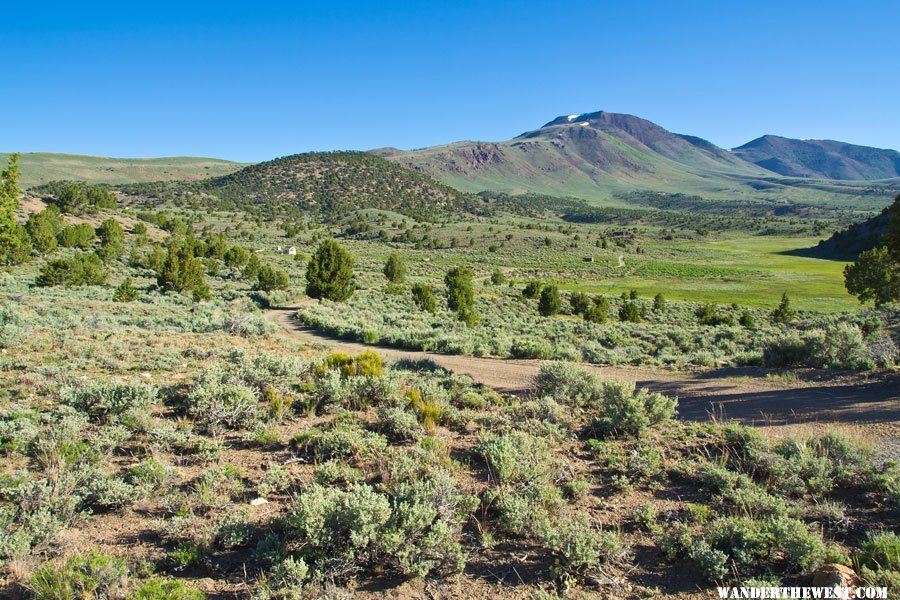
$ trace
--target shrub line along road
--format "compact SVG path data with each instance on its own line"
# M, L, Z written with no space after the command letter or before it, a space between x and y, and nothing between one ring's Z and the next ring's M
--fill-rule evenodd
M789 383L777 382L759 377L760 369L729 369L724 374L715 372L696 375L633 367L604 367L587 365L608 379L634 381L640 387L677 397L679 401L678 415L688 420L706 420L711 417L738 420L746 424L763 425L778 425L825 422L882 424L879 437L890 437L900 443L900 377L885 374L869 378L853 377L835 378L825 381ZM378 351L386 361L411 360L429 360L452 373L468 375L476 382L501 391L516 393L527 392L540 368L541 360L502 359L442 354L369 345L346 341L324 334L302 324L295 316L300 305L270 309L265 317L291 335L311 344L324 346L353 355L367 349Z

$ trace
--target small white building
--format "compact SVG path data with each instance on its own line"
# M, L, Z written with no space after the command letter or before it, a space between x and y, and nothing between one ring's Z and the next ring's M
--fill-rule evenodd
M297 252L297 251L296 247L292 246L291 246L286 249L285 254L293 256L296 256Z

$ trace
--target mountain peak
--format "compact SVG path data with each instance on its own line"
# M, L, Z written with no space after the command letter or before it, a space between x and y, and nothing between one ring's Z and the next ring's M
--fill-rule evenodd
M620 113L614 113L603 111L596 111L596 112L567 115L565 116L560 116L542 126L541 129L561 125L587 125L600 126L605 125L617 127L622 127L639 123L654 125L649 121L632 115Z
M789 141L789 138L771 134L765 134L733 149L735 151L748 149L766 145L777 144L785 141Z

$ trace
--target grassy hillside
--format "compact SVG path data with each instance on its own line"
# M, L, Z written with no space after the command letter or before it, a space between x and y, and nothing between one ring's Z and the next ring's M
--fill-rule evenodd
M46 153L25 153L20 156L21 178L20 185L25 188L46 183L55 180L68 180L115 184L167 180L194 180L223 175L239 169L243 164L218 159L197 157L171 157L142 159L114 158L68 154ZM0 164L6 164L9 153L0 153Z

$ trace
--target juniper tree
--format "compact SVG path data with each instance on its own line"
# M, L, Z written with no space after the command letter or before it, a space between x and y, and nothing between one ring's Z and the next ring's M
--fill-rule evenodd
M545 317L552 316L559 313L562 306L558 288L554 285L548 285L543 288L540 296L538 308L540 314Z
M122 255L124 251L124 230L120 224L114 219L105 219L96 230L96 234L100 241L100 245L97 251L98 255L105 261L116 259Z
M620 321L637 323L641 321L641 317L640 310L634 301L629 300L623 304L619 311L619 317Z
M406 272L406 267L404 262L398 254L395 253L390 255L383 269L383 273L390 283L396 285L400 285L405 282Z
M592 305L583 314L584 319L589 322L601 324L607 322L609 318L610 308L609 302L605 296L596 296L593 298Z
M197 301L209 299L211 295L208 285L205 280L205 272L202 264L194 255L190 246L184 243L175 243L169 246L167 254L157 274L157 282L160 288L164 291L191 292L193 299Z
M49 205L44 210L31 214L26 222L25 227L31 239L32 245L35 251L41 254L48 254L54 251L58 245L57 235L62 227L63 222L61 214L58 208L54 205Z
M250 257L249 252L243 247L238 245L234 245L224 254L224 261L227 267L240 268L247 264Z
M287 272L267 264L262 266L257 274L257 282L255 288L262 291L286 290L289 285L289 280Z
M52 260L43 265L35 281L36 285L43 287L56 286L64 286L101 285L105 283L108 275L100 258L94 253L80 253L71 257Z
M420 309L433 314L436 310L436 299L432 290L427 284L421 283L417 283L412 286L411 292L414 302Z
M68 248L77 248L86 249L90 248L95 235L95 230L89 223L80 223L64 226L57 235L57 239L60 246Z
M261 264L258 257L255 253L249 253L248 258L242 272L243 278L251 280L256 278L261 267Z
M784 292L778 307L772 312L772 320L776 323L783 324L787 324L794 320L796 316L796 312L791 305L790 300L786 292Z
M574 292L570 295L569 300L573 313L577 315L584 315L590 309L592 304L590 299L585 293L579 292Z
M18 183L19 173L18 162L19 154L14 154L9 158L8 167L0 173L0 265L9 265L23 263L31 256L31 240L26 229L16 221L15 212L19 205L19 196L20 192Z
M126 277L120 285L115 290L113 298L114 302L132 302L138 298L138 293L132 285L132 281L130 277Z
M335 240L326 240L321 243L312 257L307 267L306 276L307 283L306 292L311 298L326 299L334 301L344 301L350 298L354 292L354 274L353 270L354 262L352 255L348 252Z
M886 246L882 246L862 253L854 264L846 266L844 270L845 284L847 291L857 297L860 302L874 301L876 307L892 302L900 301L900 264Z
M541 292L543 285L538 281L529 281L523 289L522 294L524 298L533 299L537 298Z
M457 314L458 319L469 325L476 324L478 319L474 304L474 292L472 284L473 272L469 267L459 266L448 271L444 278L448 308Z
M654 298L653 305L653 312L660 312L665 311L666 307L666 302L664 297L662 293L657 293Z

